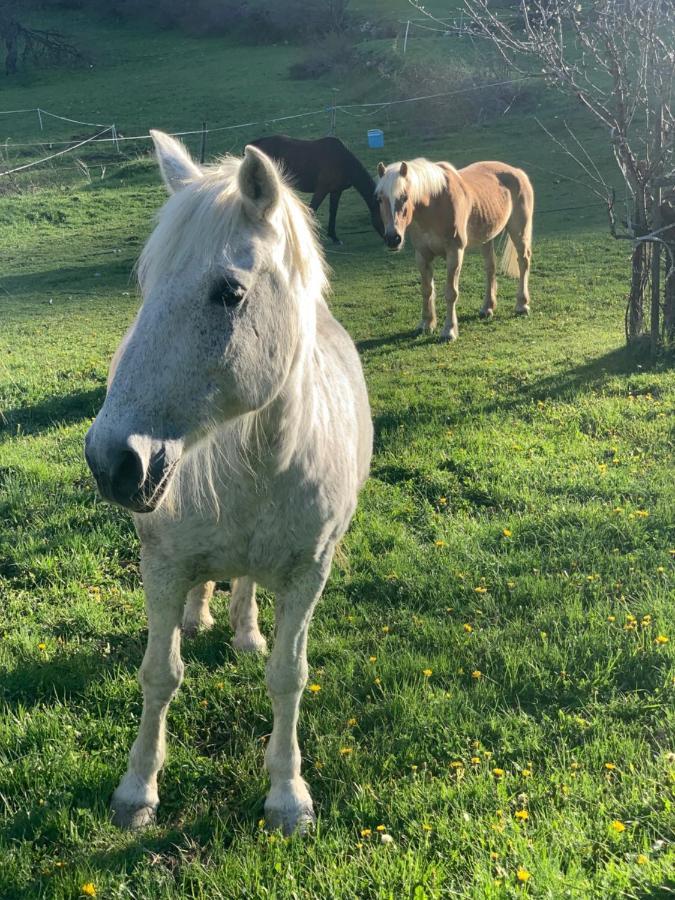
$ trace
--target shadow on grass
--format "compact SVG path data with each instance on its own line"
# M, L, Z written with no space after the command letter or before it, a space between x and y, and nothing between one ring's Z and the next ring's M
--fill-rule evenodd
M19 425L23 434L37 434L60 424L70 424L95 417L102 404L105 396L105 387L103 386L84 391L79 391L69 394L49 397L35 404L18 407L3 411L4 418L0 419L0 432L15 433Z
M49 292L57 290L66 293L70 291L79 298L86 295L87 285L93 290L104 288L108 291L114 286L126 285L131 290L135 289L132 271L134 256L116 255L112 258L106 253L107 259L102 255L99 261L89 265L59 267L42 271L32 271L0 277L0 292L12 298L22 295L45 295ZM128 249L134 252L137 245L135 241Z

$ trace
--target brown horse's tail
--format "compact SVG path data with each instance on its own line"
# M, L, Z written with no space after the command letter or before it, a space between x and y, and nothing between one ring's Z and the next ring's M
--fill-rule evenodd
M519 278L519 270L518 259L515 247L511 238L507 233L500 264L500 269L503 274L513 278Z

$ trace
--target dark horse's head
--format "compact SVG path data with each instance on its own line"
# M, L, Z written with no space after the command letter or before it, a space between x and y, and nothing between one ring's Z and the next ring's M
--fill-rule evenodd
M371 222L374 228L380 237L384 239L385 231L384 224L382 218L379 201L373 192L373 197L372 201L369 205L370 208Z

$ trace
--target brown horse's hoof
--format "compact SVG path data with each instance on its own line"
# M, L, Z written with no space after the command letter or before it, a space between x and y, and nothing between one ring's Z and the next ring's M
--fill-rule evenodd
M529 316L530 312L530 308L528 304L524 306L517 306L515 309L515 314L518 316Z
M484 320L488 320L492 319L494 315L494 309L486 308L488 309L481 309L479 313L479 318Z

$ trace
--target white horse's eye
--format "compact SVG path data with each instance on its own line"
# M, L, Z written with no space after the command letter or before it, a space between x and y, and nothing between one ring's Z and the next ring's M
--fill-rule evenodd
M230 308L237 306L243 299L245 295L245 290L243 286L235 281L224 278L213 285L209 297L209 303Z

